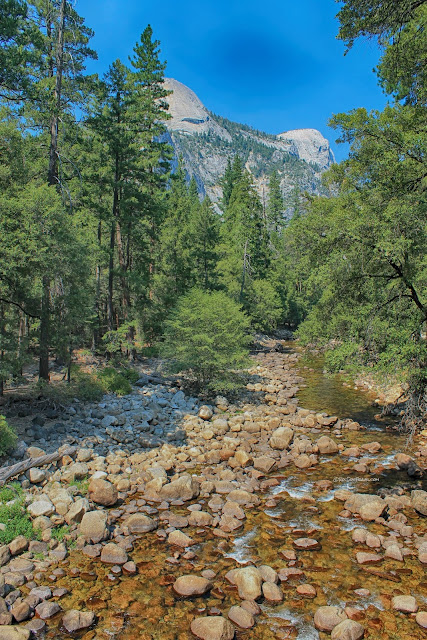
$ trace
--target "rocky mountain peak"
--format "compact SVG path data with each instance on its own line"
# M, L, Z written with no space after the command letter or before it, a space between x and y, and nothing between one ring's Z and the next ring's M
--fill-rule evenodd
M318 130L310 128L297 129L286 131L278 135L278 139L288 141L296 146L300 159L317 164L320 168L324 170L330 167L335 161L334 155L330 147L329 142Z
M192 90L182 83L172 78L165 78L165 88L171 92L167 99L171 118L166 122L169 140L175 150L175 167L180 157L188 176L195 178L200 193L208 195L215 203L219 203L222 196L221 179L229 160L239 153L246 168L252 173L255 185L260 193L264 194L268 188L268 176L274 171L278 172L285 201L291 206L295 189L312 193L323 193L320 181L321 174L335 161L327 139L316 129L298 129L284 132L278 135L268 134L211 113Z

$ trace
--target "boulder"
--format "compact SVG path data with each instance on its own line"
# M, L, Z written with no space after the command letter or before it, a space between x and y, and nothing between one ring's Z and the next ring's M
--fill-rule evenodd
M169 544L184 548L191 546L195 544L194 540L178 529L171 532L168 536L168 542Z
M108 532L106 524L107 522L107 513L98 510L96 511L91 511L84 514L79 527L80 534L85 538L86 542L90 542L94 544L98 543L108 538Z
M41 499L43 500L38 500L30 504L27 508L27 510L34 519L40 516L51 516L55 511L54 505L50 501L46 499Z
M321 631L330 632L335 627L343 621L347 619L345 612L340 608L336 606L321 606L316 612L314 616L314 623L316 628Z
M201 406L198 414L200 418L206 421L211 419L213 415L213 411L212 410L209 406L205 405L204 405L202 406Z
M205 594L211 589L213 585L208 579L195 575L185 575L178 578L173 585L173 589L178 595L186 597L197 596Z
M10 550L8 545L2 545L4 546L0 546L0 567L8 563L10 559L11 555Z
M381 562L383 558L379 555L374 553L363 552L359 552L357 553L356 554L356 560L358 564L376 564Z
M415 490L411 492L411 504L414 509L422 515L427 516L427 491L419 490Z
M50 601L44 601L37 605L35 609L37 616L43 620L49 619L61 611L60 605L56 602Z
M359 513L363 519L369 521L374 520L382 515L387 507L387 503L379 496L374 494L353 494L344 502L344 508L352 512L350 513Z
M267 581L262 584L262 589L263 595L266 601L276 603L282 602L283 598L283 593L280 587L276 583Z
M28 619L31 615L31 611L30 607L28 603L24 601L18 602L14 604L10 611L14 619L18 623Z
M90 499L97 504L100 504L104 506L111 506L116 504L118 499L118 493L116 487L108 481L101 479L95 479L90 482L88 489L88 494Z
M261 596L262 590L262 577L258 569L252 566L248 566L240 569L237 569L233 577L235 583L238 588L239 597L244 600L256 600Z
M213 519L211 515L207 512L203 511L192 511L188 519L189 526L203 527L211 525Z
M268 456L261 456L253 459L253 464L254 468L264 473L269 473L276 465L276 460Z
M179 500L188 501L198 496L200 491L199 484L188 474L183 474L180 478L162 486L159 492L160 497L164 500L168 501Z
M234 640L235 632L233 625L227 620L221 616L208 616L206 617L200 617L193 620L191 624L191 631L195 636L201 640Z
M337 453L339 449L337 444L334 440L327 436L321 436L316 443L319 449L319 453L323 455L328 454L332 454Z
M400 611L404 613L416 613L418 610L418 605L414 596L408 595L400 595L393 597L392 602L392 608L395 610Z
M22 535L18 535L9 545L9 548L10 552L13 556L18 555L23 552L27 550L29 543L26 537Z
M255 622L253 615L248 611L244 608L240 606L232 606L228 612L228 616L230 620L241 628L246 629L252 628L254 626Z
M28 640L30 637L30 630L20 627L8 625L0 626L0 640Z
M316 597L317 593L315 587L312 585L307 583L303 583L305 584L298 585L296 589L297 593L307 598L312 598Z
M114 543L109 543L103 547L101 554L101 561L107 564L118 565L124 565L128 560L127 554L125 550Z
M30 469L28 475L29 475L29 479L32 484L38 484L43 482L46 478L46 472L43 470L36 467Z
M89 510L89 501L85 498L80 498L73 503L68 511L65 516L65 520L69 525L73 524L77 524L81 522L85 513Z
M422 628L427 629L427 611L419 611L416 615L415 619L418 625Z
M280 427L274 431L270 439L269 443L271 448L283 451L287 449L293 438L294 434L293 430L288 427Z
M320 542L315 539L311 538L299 538L293 541L294 547L298 550L305 550L309 551L320 550L321 546Z
M360 640L363 638L365 630L363 626L359 623L353 620L348 619L341 622L333 628L331 635L331 640Z
M67 611L62 620L63 625L68 632L71 633L90 627L95 621L95 614L91 611L83 612L76 610Z
M148 516L140 513L135 513L126 518L123 523L123 526L126 526L131 534L140 534L149 532L155 530L157 526L156 522Z

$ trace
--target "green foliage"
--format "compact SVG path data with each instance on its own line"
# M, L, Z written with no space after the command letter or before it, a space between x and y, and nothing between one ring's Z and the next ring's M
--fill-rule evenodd
M22 498L23 494L23 490L19 482L15 482L8 485L4 486L0 489L0 503L6 503L15 499L16 498Z
M126 378L131 384L135 384L137 380L141 377L139 372L135 369L131 367L121 367L119 370L120 374Z
M102 340L105 350L108 354L113 356L118 360L126 356L131 352L135 352L139 351L141 344L137 337L137 326L136 322L127 322L120 325L116 330L112 330L105 333Z
M61 526L52 528L51 535L53 539L58 541L59 543L64 542L65 538L70 534L70 527L67 525L63 525Z
M5 529L0 531L0 544L8 544L15 538L20 535L22 535L29 539L36 538L36 533L33 528L31 521L25 509L25 502L23 497L17 497L10 504L0 503L0 523L5 524Z
M127 378L121 373L112 367L107 367L98 372L97 377L106 393L115 393L119 396L130 394L132 390L131 384Z
M338 37L345 41L349 50L353 45L355 40L361 36L376 37L383 48L384 52L378 67L380 82L387 92L395 95L397 99L425 106L426 96L426 74L427 36L427 7L425 2L417 0L343 0L343 5L338 15L341 25Z
M333 347L325 352L325 368L330 372L335 373L345 369L350 370L362 364L361 351L359 344L352 342L346 342Z
M414 391L422 398L426 385L427 346L424 336L427 319L427 261L425 249L427 242L425 175L424 159L427 151L427 113L423 97L424 69L409 69L417 56L425 57L425 29L415 37L415 31L425 15L425 8L406 1L380 3L373 0L348 0L340 13L341 27L340 36L350 44L360 35L377 35L385 52L379 70L379 80L387 90L406 102L386 107L381 113L361 108L332 117L331 125L340 131L340 141L351 144L350 158L331 169L328 178L336 194L333 199L315 198L306 208L306 213L292 222L286 233L287 242L294 253L295 275L303 280L302 295L306 318L297 332L302 339L326 344L332 339L339 341L340 345L326 357L331 369L342 368L355 359L384 374L393 373L408 381ZM414 85L408 86L403 79L413 72ZM412 32L412 43L406 42Z
M273 284L267 280L254 280L251 284L248 296L248 308L250 309L251 323L255 330L265 332L270 332L275 329L283 318L283 306L279 295Z
M0 456L4 455L11 451L15 447L17 440L17 436L14 430L6 421L4 416L0 415Z
M204 389L215 391L228 391L238 388L241 384L240 370L248 365L249 320L242 312L239 305L222 292L209 293L196 288L180 299L176 308L167 321L165 327L164 341L160 353L169 360L170 369L175 372L183 372Z
M69 486L73 486L77 488L80 494L85 495L87 494L89 485L89 481L88 477L86 477L79 480L74 480L69 483Z

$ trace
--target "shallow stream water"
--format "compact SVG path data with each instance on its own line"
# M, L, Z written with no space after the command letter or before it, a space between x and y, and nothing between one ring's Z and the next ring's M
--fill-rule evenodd
M421 640L425 635L410 616L389 611L393 595L412 593L420 603L426 603L427 581L415 553L402 563L386 559L381 563L378 576L355 562L356 549L351 539L351 530L357 526L365 526L374 533L387 535L387 529L378 525L339 516L343 504L333 499L333 491L316 491L315 481L332 480L334 489L345 488L375 494L380 487L404 486L410 484L408 477L392 468L390 461L394 452L404 449L404 438L389 429L386 421L376 421L374 416L378 411L368 394L343 386L341 378L323 375L321 359L303 364L313 370L299 369L307 385L297 394L302 407L357 420L369 426L368 431L344 431L339 440L346 446L377 440L383 447L378 454L364 456L373 460L370 473L361 475L351 469L355 461L338 456L322 456L318 466L309 471L297 471L293 465L270 475L272 485L260 495L261 504L248 512L241 530L229 539L218 538L209 530L189 528L184 531L197 541L194 560L170 557L169 546L154 534L142 535L131 555L138 567L139 575L112 577L110 570L97 559L91 560L75 550L62 565L67 575L57 580L54 585L68 587L72 592L60 602L64 609L91 609L99 616L96 628L80 635L85 640L189 640L194 637L188 629L195 616L227 612L230 606L240 603L236 591L224 578L226 571L249 563L268 564L277 570L288 565L279 552L291 549L294 538L314 537L322 544L319 551L299 552L295 566L304 572L301 576L282 583L284 602L278 605L262 604L255 628L236 632L237 639L271 640L289 638L304 640L327 639L328 635L319 633L313 626L313 615L318 607L326 604L358 607L368 640ZM215 572L214 589L206 596L193 599L180 599L173 593L172 584L181 575L198 573L209 568ZM316 587L317 595L314 599L306 599L296 593L298 583L309 583ZM71 636L57 627L53 619L45 638L62 640ZM371 592L368 597L357 596L354 591L363 587ZM414 517L414 526L419 535L424 534L419 518ZM187 513L187 505L176 509L176 513ZM72 567L76 576L71 578L68 569Z

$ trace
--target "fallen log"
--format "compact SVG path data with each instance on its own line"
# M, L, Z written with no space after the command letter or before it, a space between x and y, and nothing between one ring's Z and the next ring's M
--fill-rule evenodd
M31 468L38 467L54 462L66 455L71 456L76 453L76 447L70 447L60 452L58 451L54 453L41 456L34 458L29 458L11 466L4 467L0 469L0 486L4 485L9 479L22 473L23 473Z

